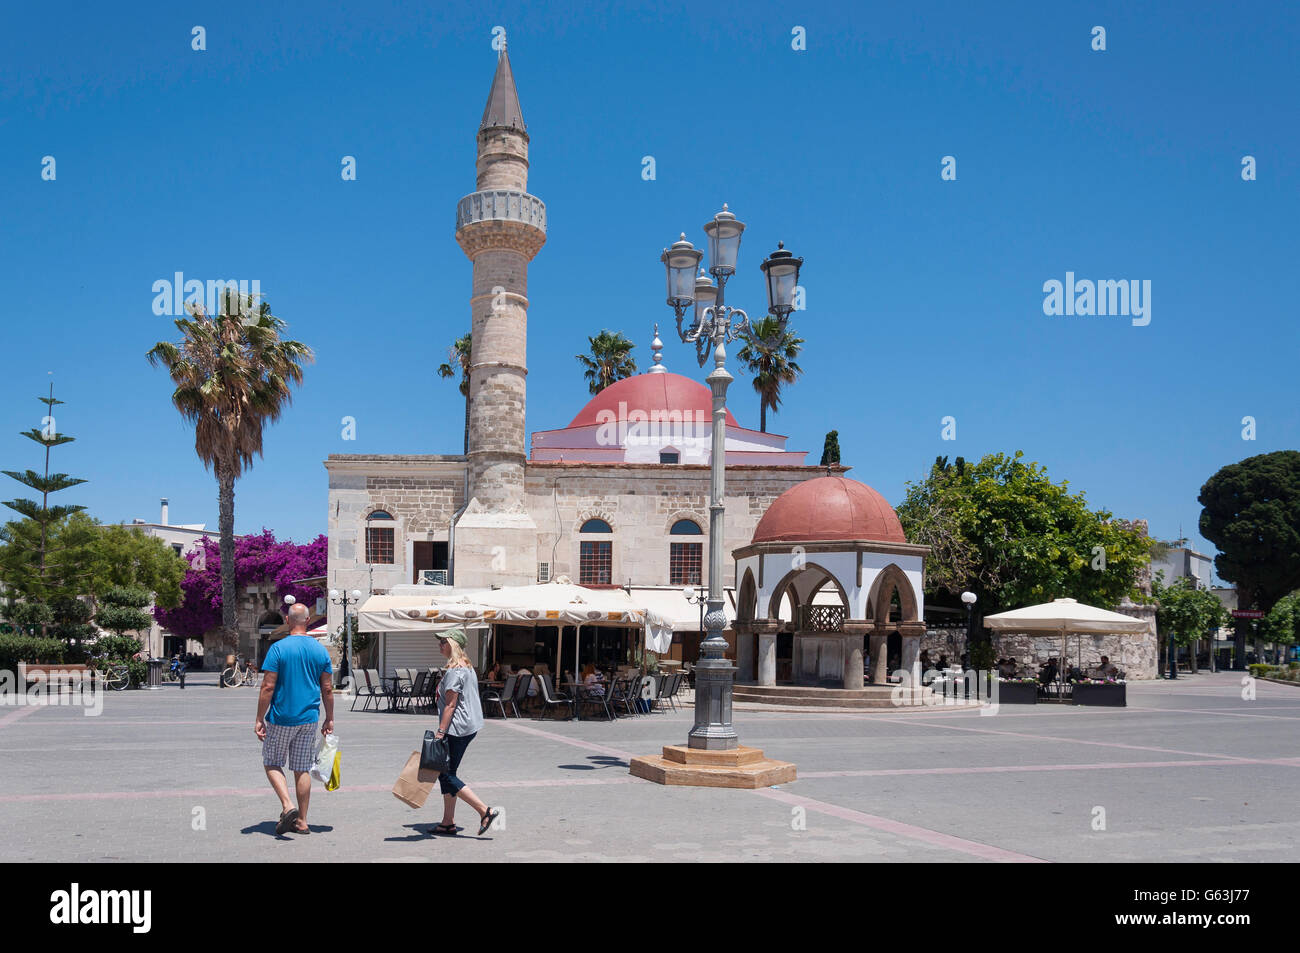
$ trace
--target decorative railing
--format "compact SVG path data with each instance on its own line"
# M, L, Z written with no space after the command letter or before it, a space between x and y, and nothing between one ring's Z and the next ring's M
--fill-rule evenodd
M536 197L520 191L499 189L476 192L462 198L458 204L456 226L458 230L463 226L483 221L515 221L533 225L545 233L546 227L546 205Z
M799 629L806 632L810 631L835 632L843 631L843 625L847 617L847 611L845 607L832 605L812 605L800 607Z

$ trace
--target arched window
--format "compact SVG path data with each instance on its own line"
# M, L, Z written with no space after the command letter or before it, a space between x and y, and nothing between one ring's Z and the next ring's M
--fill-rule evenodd
M370 525L373 521L394 521L392 515L387 510L376 510L368 514L365 532L366 564L395 564L395 527Z
M581 540L579 544L579 585L612 585L612 541L604 540ZM612 528L608 522L599 518L590 518L582 523L579 533L612 534Z
M670 542L669 585L698 585L702 584L703 547L701 542ZM679 519L673 525L669 534L676 536L698 536L703 534L699 524L689 519Z

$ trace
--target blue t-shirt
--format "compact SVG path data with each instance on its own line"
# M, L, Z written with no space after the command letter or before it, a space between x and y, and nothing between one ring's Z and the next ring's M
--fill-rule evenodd
M314 637L303 635L290 635L271 645L262 666L262 672L277 674L273 697L266 717L269 723L284 726L313 724L319 720L321 674L333 672L328 653Z

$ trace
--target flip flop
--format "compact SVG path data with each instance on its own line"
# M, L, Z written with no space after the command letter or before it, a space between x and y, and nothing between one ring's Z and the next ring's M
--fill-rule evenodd
M492 824L499 815L500 812L488 807L487 811L483 816L481 825L478 834L481 836L488 831Z
M290 808L289 810L282 812L276 826L275 830L276 836L283 836L296 822L298 818L298 812L297 808Z

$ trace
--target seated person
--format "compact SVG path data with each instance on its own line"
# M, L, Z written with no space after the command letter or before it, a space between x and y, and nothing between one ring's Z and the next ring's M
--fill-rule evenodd
M602 675L596 671L594 664L589 664L582 670L582 687L588 694L596 696L603 696L605 692L605 687Z
M1038 678L1039 682L1045 685L1050 683L1056 681L1058 671L1057 664L1057 660L1054 656L1041 666Z
M535 697L538 693L538 685L539 679L527 668L521 667L515 674L521 677L526 675L531 676L529 682L527 692L527 697Z
M921 651L919 659L922 672L928 671L933 667L930 657L928 649Z
M946 654L941 654L936 664L936 668L942 671L946 670L949 666L949 661Z
M485 681L494 682L503 680L502 664L497 660L488 668L483 677Z
M1009 658L1005 658L1000 661L998 668L999 676L1006 678L1011 678L1016 676L1017 672L1017 664L1014 659Z
M1108 656L1102 655L1100 659L1100 663L1094 671L1093 677L1100 678L1114 678L1118 676L1118 669L1110 661Z

